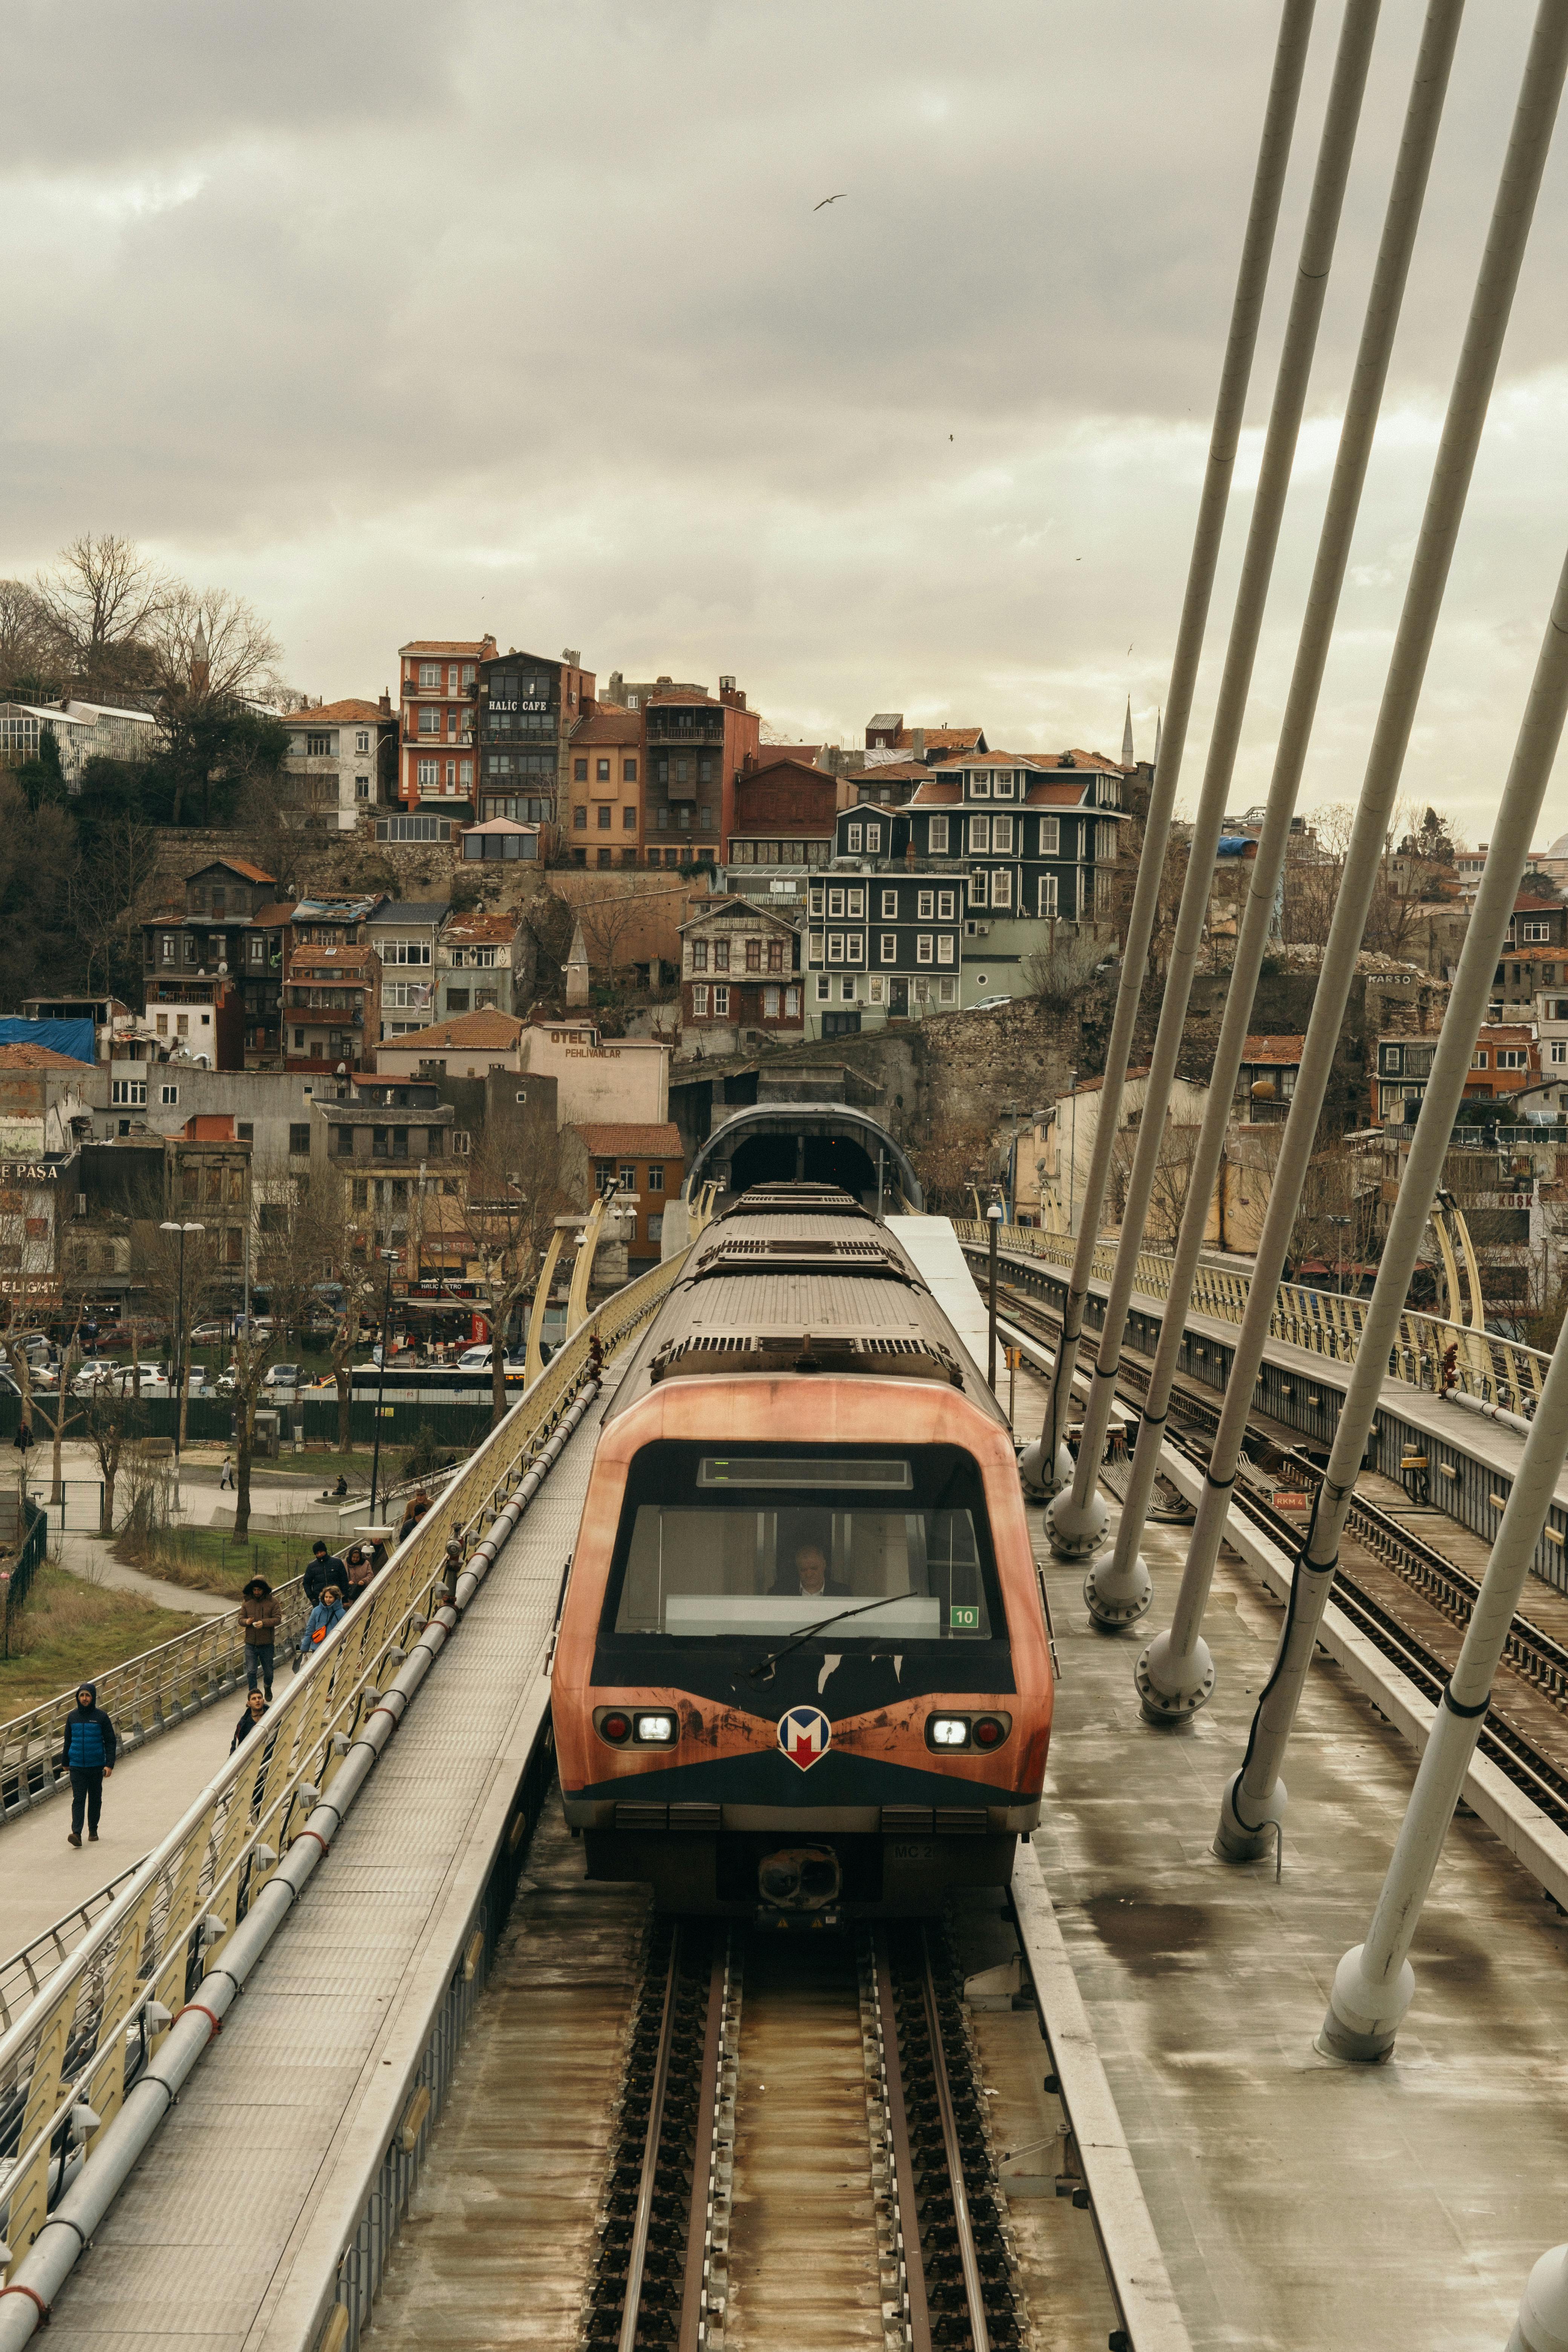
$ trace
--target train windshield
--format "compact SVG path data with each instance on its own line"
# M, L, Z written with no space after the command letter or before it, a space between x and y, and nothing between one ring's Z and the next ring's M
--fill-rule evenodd
M974 1458L954 1446L755 1449L727 1454L688 1444L661 1443L644 1449L632 1464L603 1622L605 1633L708 1638L784 1638L823 1622L825 1641L903 1646L911 1643L985 1641L1004 1630L981 1475Z

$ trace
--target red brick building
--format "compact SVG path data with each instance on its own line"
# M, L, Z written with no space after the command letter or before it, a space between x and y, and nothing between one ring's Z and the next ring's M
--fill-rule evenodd
M287 1069L335 1071L341 1062L353 1070L374 1069L380 1032L380 960L370 946L295 944L283 992Z
M724 677L717 699L696 688L659 688L644 702L645 750L644 833L649 864L718 864L732 827L735 783L749 762L754 764L759 751L761 722L731 677Z
M797 751L781 752L762 750L754 765L744 769L734 784L730 830L725 840L725 861L731 866L818 866L831 859L835 820L839 808L850 805L854 796L847 782L802 758Z
M479 663L495 655L495 640L488 636L479 641L415 640L399 649L400 698L397 798L405 809L471 818L476 814L477 772L476 714Z
M601 1194L615 1187L622 1193L637 1197L636 1224L622 1226L632 1264L657 1262L660 1256L665 1207L679 1196L686 1170L679 1128L672 1122L579 1123L575 1128L589 1154L595 1190Z

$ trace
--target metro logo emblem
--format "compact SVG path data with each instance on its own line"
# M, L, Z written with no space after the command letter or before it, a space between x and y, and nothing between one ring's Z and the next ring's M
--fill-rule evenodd
M831 1743L831 1724L822 1710L810 1706L791 1708L780 1720L777 1728L778 1746L784 1756L800 1769L806 1770L827 1751Z

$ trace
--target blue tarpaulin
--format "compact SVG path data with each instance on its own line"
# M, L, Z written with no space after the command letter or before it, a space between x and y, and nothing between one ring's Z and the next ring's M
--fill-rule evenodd
M95 1062L95 1029L91 1020L31 1020L16 1017L0 1017L0 1045L33 1044L89 1065Z

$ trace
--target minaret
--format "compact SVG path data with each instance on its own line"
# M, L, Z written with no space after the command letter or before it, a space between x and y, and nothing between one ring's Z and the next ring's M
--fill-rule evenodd
M203 625L198 618L195 635L192 647L189 673L189 688L193 700L205 698L209 688L210 670L208 644Z
M586 1007L590 1001L590 969L580 919L575 921L565 972L565 1001L568 1008Z
M1127 699L1122 743L1121 762L1124 768L1131 769L1135 765L1135 757L1132 725L1131 711L1131 699L1129 695Z

